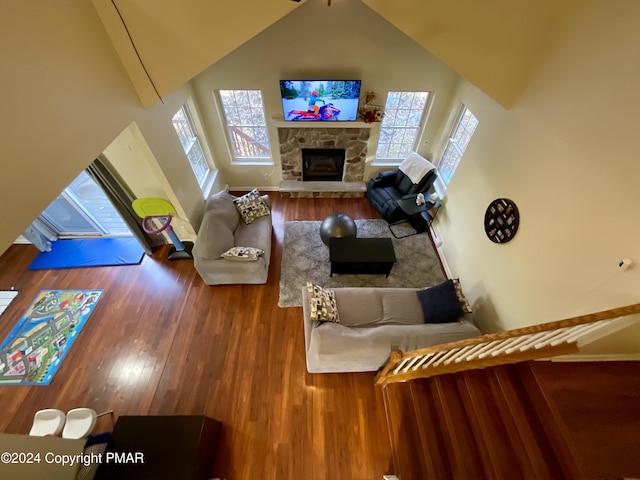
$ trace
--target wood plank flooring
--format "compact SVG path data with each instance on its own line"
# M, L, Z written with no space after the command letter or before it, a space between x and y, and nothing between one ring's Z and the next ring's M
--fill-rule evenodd
M35 410L52 407L65 411L82 405L100 411L114 409L116 414L204 414L224 422L222 444L217 457L215 474L229 479L339 479L362 480L379 479L391 469L391 455L381 391L374 387L374 373L350 374L308 374L305 369L302 309L277 307L284 221L291 220L319 220L337 210L359 219L380 217L365 199L289 199L272 192L274 234L269 279L267 285L206 286L201 280L190 261L166 261L167 246L135 266L29 271L27 267L38 252L30 245L12 245L0 259L0 289L14 287L22 292L0 318L0 338L4 338L41 289L104 289L103 296L49 387L0 387L0 432L28 433ZM97 426L109 431L108 421Z

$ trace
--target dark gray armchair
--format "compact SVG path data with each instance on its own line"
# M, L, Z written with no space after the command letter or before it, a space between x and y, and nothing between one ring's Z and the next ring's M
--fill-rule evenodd
M414 197L419 193L427 194L438 176L435 168L425 174L417 184L414 184L408 176L400 170L382 172L370 180L368 186L366 194L367 198L372 205L388 223L395 223L408 217L398 205L398 200L407 197Z

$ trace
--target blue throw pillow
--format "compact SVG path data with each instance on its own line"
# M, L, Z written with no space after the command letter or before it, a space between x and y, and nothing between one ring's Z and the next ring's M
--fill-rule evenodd
M457 297L454 283L451 279L440 284L417 292L418 297L423 311L424 323L448 323L457 322L464 314L463 310Z

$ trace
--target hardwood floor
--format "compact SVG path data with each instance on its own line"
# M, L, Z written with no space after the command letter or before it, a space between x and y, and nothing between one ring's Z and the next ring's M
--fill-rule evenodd
M307 374L305 366L302 309L277 307L284 221L297 219L318 220L337 210L356 218L380 218L365 199L289 199L272 192L274 235L272 259L267 285L206 286L201 280L190 261L166 261L167 246L135 266L33 271L26 269L38 251L30 245L13 245L0 258L0 290L12 287L22 291L0 319L0 338L4 338L41 289L104 289L104 294L49 387L0 387L0 432L28 433L35 410L52 407L66 411L82 405L100 411L114 409L116 416L128 414L204 414L224 422L222 445L217 455L216 474L229 479L339 479L364 480L379 479L390 470L391 455L381 391L374 387L374 373L350 374ZM109 430L109 422L97 426Z

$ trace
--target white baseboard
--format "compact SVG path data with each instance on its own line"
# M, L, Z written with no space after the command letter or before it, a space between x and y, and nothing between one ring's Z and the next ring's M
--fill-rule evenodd
M430 233L434 242L436 246L436 251L441 261L445 271L447 278L452 278L451 271L446 260L444 252L442 248L442 241L436 229L433 225L430 225Z
M442 241L436 227L432 224L430 226L430 232L435 244L437 248L441 247L443 242Z
M24 236L21 235L12 243L17 244L31 244L31 242L27 240Z

